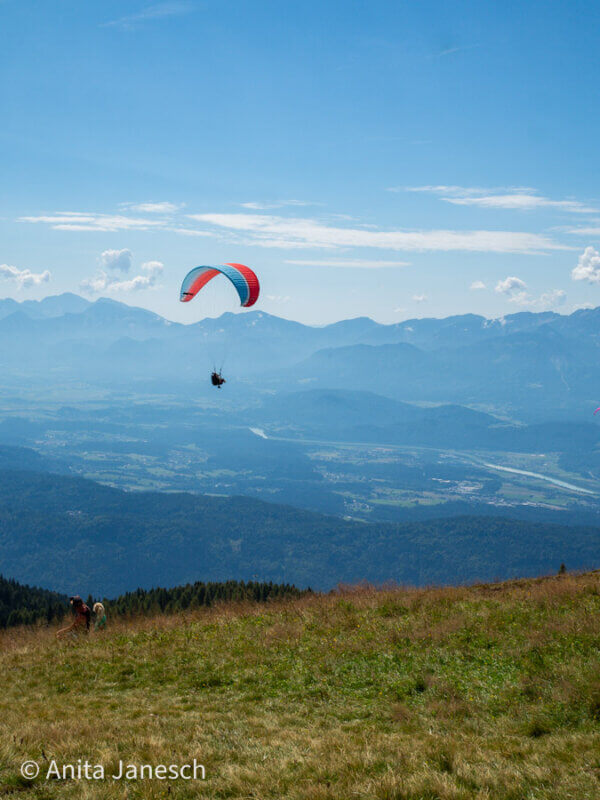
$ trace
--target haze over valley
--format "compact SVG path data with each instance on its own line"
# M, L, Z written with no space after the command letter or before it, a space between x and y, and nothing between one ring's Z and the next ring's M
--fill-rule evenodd
M151 312L106 299L93 302L68 294L33 302L0 301L1 371L0 468L14 472L85 478L125 492L153 491L215 496L230 504L230 525L235 527L241 495L272 504L284 539L294 542L295 507L355 524L394 525L440 520L432 534L436 550L449 519L473 518L470 549L483 553L485 517L492 529L500 518L592 530L600 521L600 428L592 413L600 390L600 339L596 331L600 309L579 311L570 315L521 313L495 321L473 316L411 321L386 327L363 317L315 328L256 311L224 315L188 326L170 322ZM479 568L403 569L387 552L364 544L371 557L363 569L334 557L329 577L306 569L305 556L251 567L261 578L330 587L338 580L465 580L517 574L508 554ZM223 354L227 385L216 392L208 380L215 351ZM194 568L210 579L225 579L234 567L233 550L217 570L202 561ZM523 569L530 574L564 560L560 547L548 549L543 565L524 558ZM30 572L18 558L14 563L15 578L43 583L44 571ZM580 568L592 566L595 551L586 545L570 560ZM195 577L173 566L171 580L178 583ZM149 586L160 575L142 571L137 579ZM373 533L366 529L359 542L372 542ZM212 537L205 516L201 535ZM132 588L117 580L114 592ZM321 540L323 559L329 544Z

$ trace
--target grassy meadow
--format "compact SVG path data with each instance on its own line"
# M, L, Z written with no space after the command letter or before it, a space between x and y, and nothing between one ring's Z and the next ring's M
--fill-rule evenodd
M600 572L463 588L385 589L358 588L265 605L229 604L179 615L110 621L107 631L57 642L54 628L17 628L0 633L0 796L42 800L53 798L236 798L308 800L484 800L600 799ZM194 757L207 768L205 781L167 780L112 781L120 761L151 764L189 763ZM48 764L76 764L78 759L105 766L106 780L45 779ZM20 764L30 758L41 764L41 775L33 781L20 776Z

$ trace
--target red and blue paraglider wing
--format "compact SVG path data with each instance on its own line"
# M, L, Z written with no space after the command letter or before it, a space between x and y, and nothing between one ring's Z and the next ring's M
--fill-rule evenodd
M234 286L240 298L242 307L250 307L257 301L260 290L259 280L253 270L243 264L231 263L213 267L209 266L199 266L191 270L183 280L180 296L180 302L190 302L206 284L219 274L225 275Z

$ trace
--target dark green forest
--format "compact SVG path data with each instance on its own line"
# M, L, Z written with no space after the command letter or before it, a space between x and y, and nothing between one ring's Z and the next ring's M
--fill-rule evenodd
M138 589L124 594L114 599L109 599L90 596L86 599L90 609L97 600L103 602L109 616L123 616L152 615L162 613L171 613L213 606L220 603L242 601L265 602L276 599L301 597L312 590L298 590L293 585L229 580L225 582L197 582L171 588ZM51 591L21 584L17 581L0 576L0 629L16 626L49 623L61 619L70 613L68 597Z
M8 579L0 575L0 628L4 628L24 624L31 624L42 621L49 623L56 619L62 618L68 609L68 598L58 593L35 587L25 586L12 579Z
M44 585L65 593L114 597L139 587L178 586L199 580L221 582L229 580L271 582L325 591L343 583L453 584L555 573L563 561L569 570L592 569L600 564L600 533L598 528L527 522L499 517L467 516L397 524L355 522L244 497L201 496L181 493L126 492L83 479L45 473L0 471L0 563L4 572L27 584Z
M113 600L103 600L105 606L111 615L129 616L142 614L171 613L212 606L224 602L248 601L261 602L284 598L297 598L311 592L311 590L300 590L289 584L281 584L237 581L233 580L224 582L197 582L169 589L155 588L149 590L139 589L124 594Z

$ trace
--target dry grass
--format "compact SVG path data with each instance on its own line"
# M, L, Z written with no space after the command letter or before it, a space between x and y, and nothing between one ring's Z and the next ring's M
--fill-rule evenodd
M343 588L339 593L265 605L236 604L171 616L113 621L106 632L57 643L51 629L16 629L0 633L0 794L29 798L278 798L326 800L463 800L590 799L600 798L600 577L599 573L451 589ZM145 782L22 780L18 765L27 758L63 764L86 758L112 772L120 759L138 763L185 763L196 757L206 766L207 780L198 784L177 780Z

